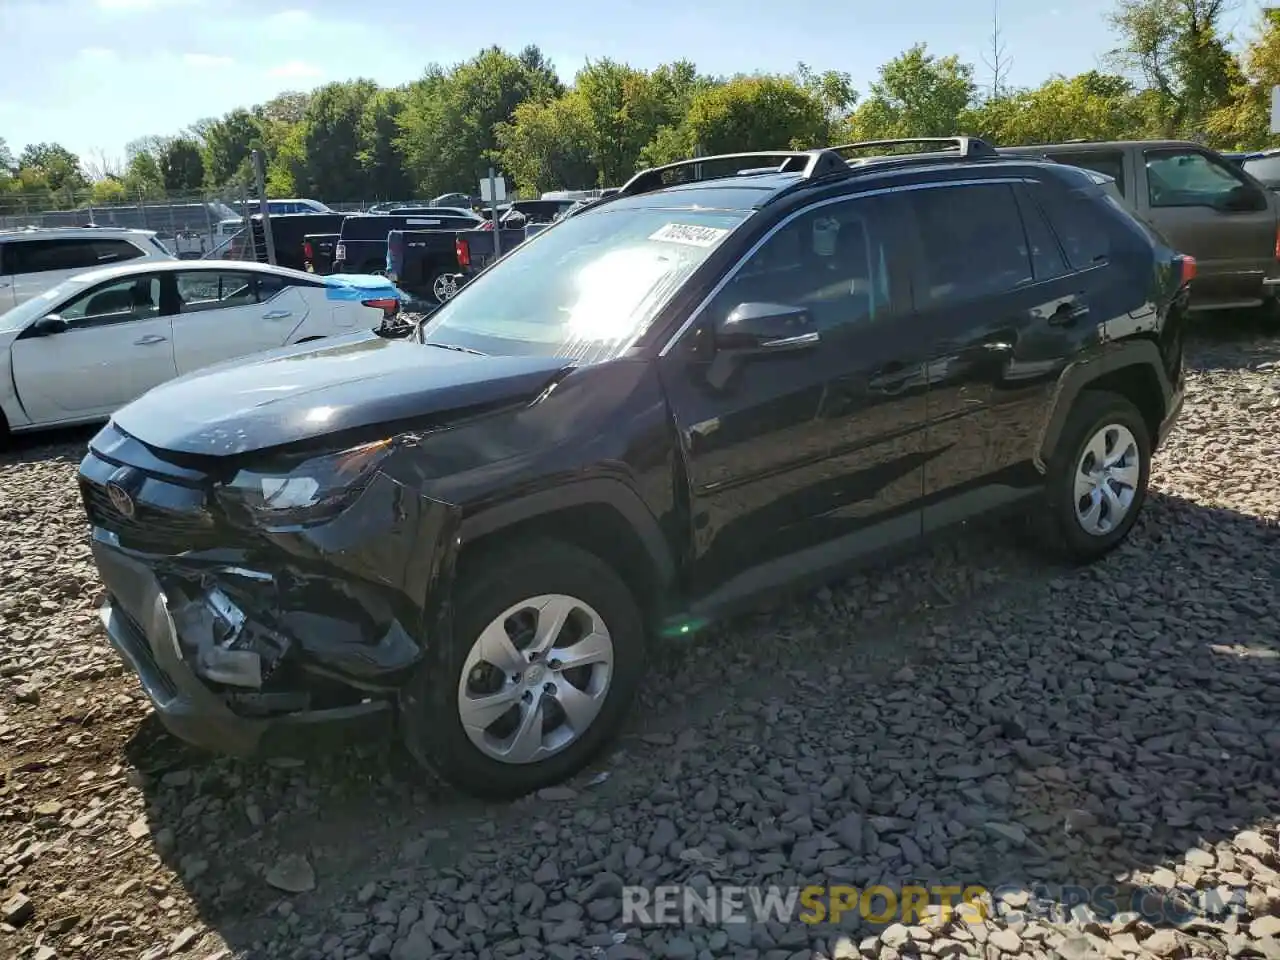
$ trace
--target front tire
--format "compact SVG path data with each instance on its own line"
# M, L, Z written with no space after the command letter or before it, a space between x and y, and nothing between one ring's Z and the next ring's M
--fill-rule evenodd
M1050 528L1049 533L1058 553L1074 563L1089 563L1104 557L1128 536L1145 502L1152 457L1152 444L1147 424L1137 407L1124 396L1105 391L1085 391L1080 395L1066 423L1048 472L1046 518Z
M480 797L512 799L561 781L579 771L619 732L643 671L645 634L641 614L627 586L606 562L570 544L541 540L464 565L453 604L452 631L439 639L431 657L406 688L401 699L401 723L406 746L415 759L457 787Z

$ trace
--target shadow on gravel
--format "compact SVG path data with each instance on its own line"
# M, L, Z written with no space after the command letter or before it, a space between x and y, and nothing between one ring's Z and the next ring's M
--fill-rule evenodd
M513 922L491 920L490 941L516 937L509 885L530 879L538 857L611 814L603 841L584 840L547 888L584 885L600 870L615 871L629 883L678 883L700 873L729 884L938 884L1043 890L1048 899L1125 909L1153 871L1162 887L1243 886L1246 873L1280 887L1275 848L1227 849L1239 832L1280 817L1276 756L1280 749L1280 667L1274 622L1280 590L1280 537L1274 523L1155 494L1133 539L1102 564L1067 572L997 543L1019 576L1000 583L975 575L969 599L940 596L908 617L860 618L843 585L724 627L661 659L627 737L601 765L613 775L598 786L581 781L573 801L484 806L419 778L396 748L380 747L272 764L233 761L190 752L148 720L128 745L129 759L142 771L155 852L178 873L205 920L235 950L254 956L360 956L373 935L404 935L401 906L422 901L425 882L445 913L462 910L474 877L483 903L490 876L507 877L501 904ZM899 580L929 580L929 563L966 563L963 548L897 566ZM666 704L665 732L641 734L653 704ZM1142 905L1154 927L1178 916L1149 897ZM878 603L884 589L871 573L857 603ZM1198 928L1222 939L1235 932L1228 921ZM654 836L663 819L675 822L677 839ZM674 684L680 696L667 702L659 692ZM622 864L628 846L643 854ZM618 923L588 927L605 935Z
M1260 317L1255 313L1242 312L1238 313L1206 313L1193 319L1190 332L1193 343L1188 345L1187 362L1189 369L1205 371L1220 369L1257 369L1260 365L1280 363L1280 321Z

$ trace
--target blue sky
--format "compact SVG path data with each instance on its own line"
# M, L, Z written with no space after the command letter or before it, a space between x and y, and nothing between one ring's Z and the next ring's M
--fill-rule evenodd
M977 65L981 83L990 79L980 60L990 47L992 5L984 0L916 0L896 5L874 0L700 0L616 0L588 3L583 0L491 0L487 3L435 3L416 0L0 0L0 134L15 152L28 142L58 141L90 161L119 160L127 142L142 135L172 133L194 121L268 99L276 93L364 75L388 86L412 80L431 62L454 63L492 42L513 50L538 43L566 80L590 58L610 57L645 68L686 56L707 72L789 71L802 59L815 68L847 70L863 92L880 64L915 42L926 42L933 53L955 53ZM1112 0L1000 0L1003 38L1014 84L1036 84L1052 73L1073 73L1094 67L1115 43L1105 18ZM1249 0L1229 16L1236 36L1247 35L1256 17L1258 0Z

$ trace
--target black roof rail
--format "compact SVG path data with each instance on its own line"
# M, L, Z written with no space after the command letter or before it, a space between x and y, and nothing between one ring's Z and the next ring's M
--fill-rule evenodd
M976 137L962 136L953 137L928 137L891 139L855 142L829 147L825 149L836 152L851 150L921 144L948 145L955 148L961 159L990 158L997 156L995 149L986 141ZM950 153L944 153L943 157L955 157Z
M688 159L641 171L626 182L615 196L632 196L649 192L673 184L666 181L666 174L707 165L718 167L730 162L743 162L751 164L745 167L734 166L725 172L697 177L700 181L769 172L800 174L803 179L811 179L839 172L847 172L847 164L838 154L826 149L750 152L714 155ZM762 166L761 160L777 160L778 166Z

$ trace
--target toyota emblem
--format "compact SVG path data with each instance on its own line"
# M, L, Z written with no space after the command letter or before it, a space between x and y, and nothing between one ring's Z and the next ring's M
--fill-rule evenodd
M113 506L126 518L133 518L136 511L135 501L129 492L117 482L109 481L106 488L108 496Z

